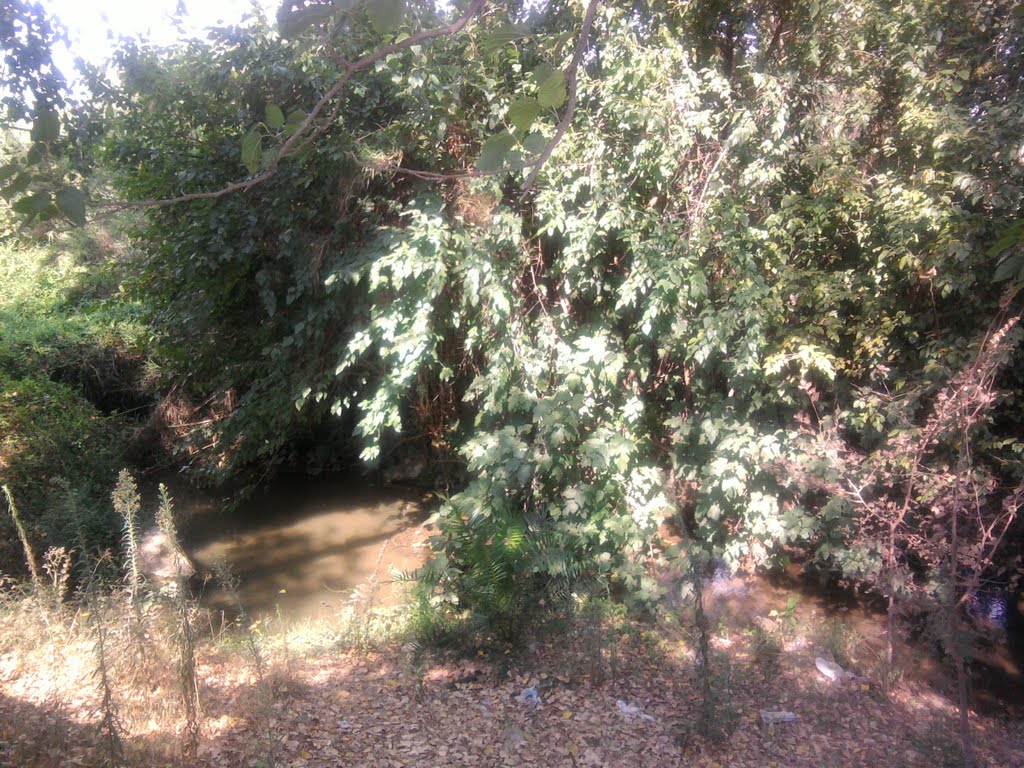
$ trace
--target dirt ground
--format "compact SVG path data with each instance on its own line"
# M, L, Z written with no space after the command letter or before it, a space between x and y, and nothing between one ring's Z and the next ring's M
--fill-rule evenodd
M898 767L958 765L956 709L946 696L923 683L900 680L887 697L868 671L855 680L830 682L814 668L815 646L792 631L790 641L768 647L756 632L719 629L713 639L712 689L717 700L706 716L694 671L693 638L685 633L632 626L570 634L558 644L537 644L513 657L417 657L406 647L305 657L295 652L267 658L261 675L240 650L206 647L200 654L201 735L197 758L185 761L180 754L180 719L171 676L137 679L120 696L121 751L99 738L99 683L85 661L74 670L69 651L49 674L67 678L60 686L22 654L0 654L0 767L39 768L104 765L321 768L344 766L658 766ZM1024 765L1024 722L997 714L970 716L978 766L1017 768ZM795 721L771 726L761 723L760 709L792 711Z

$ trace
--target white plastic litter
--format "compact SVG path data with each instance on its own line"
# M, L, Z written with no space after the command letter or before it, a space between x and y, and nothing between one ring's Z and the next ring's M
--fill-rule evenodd
M761 709L759 712L761 720L768 725L773 725L781 723L796 721L796 717L795 713L786 711L774 711Z
M815 660L816 667L824 676L831 680L842 679L855 679L857 675L845 670L841 666L818 656Z
M652 722L656 719L651 715L643 713L637 706L627 704L625 701L620 699L616 702L619 712L627 719L633 719L638 717L645 722Z
M516 697L516 701L525 706L534 707L539 707L541 704L541 699L539 693L533 686L523 689L521 693Z

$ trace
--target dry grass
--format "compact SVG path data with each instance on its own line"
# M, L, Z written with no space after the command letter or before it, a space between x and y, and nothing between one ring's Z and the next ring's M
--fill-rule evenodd
M187 759L191 740L190 720L181 689L181 604L173 594L146 587L134 608L129 589L92 590L76 604L56 602L50 592L0 581L0 768L122 765L121 755L112 755L111 735L116 738L126 766L176 766L197 764ZM361 610L354 604L334 619L293 624L268 617L245 626L206 615L197 621L198 608L192 606L199 707L199 736L206 751L224 721L253 723L253 760L264 765L279 765L274 725L281 691L293 696L303 688L294 678L293 669L300 659L317 658L345 647L383 647L405 626L397 608Z
M904 680L887 699L870 668L871 648L860 636L827 617L803 615L797 630L777 628L766 614L760 630L773 644L771 675L763 670L763 637L727 617L712 617L711 668L729 726L721 742L708 741L693 724L702 712L700 681L694 677L696 638L687 618L659 625L634 623L615 608L581 611L572 625L559 627L553 641L537 643L511 655L483 651L459 658L412 652L383 630L404 627L396 609L360 616L347 613L335 620L291 624L278 617L251 624L250 632L209 622L196 647L200 702L200 742L195 759L183 758L185 713L178 690L175 607L152 597L143 602L144 654L133 640L126 595L118 591L98 601L90 611L55 607L53 602L10 591L0 613L0 766L57 768L111 764L96 729L101 717L101 691L97 675L96 626L107 628L107 672L125 754L123 765L134 768L170 766L326 768L344 766L716 766L929 766L946 764L956 740L956 707L948 697L924 684ZM1024 765L1024 737L1015 721L971 715L982 766ZM846 684L830 683L815 672L813 658L829 650L844 657L863 678ZM797 722L767 729L756 720L760 708L792 710ZM529 685L539 691L541 707L526 707L515 698ZM618 700L650 717L626 716ZM252 642L259 644L260 666L253 665Z

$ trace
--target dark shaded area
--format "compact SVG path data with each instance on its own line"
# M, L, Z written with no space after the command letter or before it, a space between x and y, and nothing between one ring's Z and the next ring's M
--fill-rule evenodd
M0 693L0 768L65 768L72 765L94 768L117 764L144 765L148 768L169 768L183 764L172 741L161 750L153 743L133 741L122 745L127 759L123 761L113 761L97 724L84 725L67 717L59 706L43 707Z
M143 422L156 403L155 396L140 386L145 360L140 356L123 350L97 348L80 350L78 359L65 362L48 373L50 378L79 392L104 415L128 414L134 422Z
M972 705L980 712L1024 717L1024 705L1020 693L1024 682L1024 599L1020 594L1006 591L980 593L971 601L970 623L966 628L970 633L969 669ZM788 567L771 572L763 583L773 591L776 601L783 599L785 594L794 594L825 616L843 619L874 642L880 653L885 643L885 601L874 593L858 591L824 573L794 563ZM940 643L931 636L925 618L910 616L900 620L901 635L896 645L897 665L913 678L925 682L942 695L953 696L955 682L952 663Z

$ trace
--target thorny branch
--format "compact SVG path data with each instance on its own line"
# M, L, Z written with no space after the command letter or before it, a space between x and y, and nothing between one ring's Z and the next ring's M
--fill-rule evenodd
M949 597L946 607L951 653L956 661L961 719L961 738L968 765L972 751L967 719L966 670L958 640L961 609L978 587L1024 503L1024 483L1007 492L997 506L990 501L999 487L997 476L974 462L970 447L976 429L999 399L996 379L1016 341L1014 332L1022 317L1008 313L1010 293L979 344L977 354L942 388L921 427L896 430L873 454L858 451L839 436L838 419L827 429L819 420L817 432L812 434L812 450L829 458L836 479L818 481L797 462L787 462L808 484L861 505L863 511L854 541L874 547L884 541L881 551L885 590L888 594L886 664L892 671L897 597L907 585L900 585L911 559L949 570ZM943 444L956 450L957 460L950 464L937 449ZM806 392L815 406L816 393L809 387Z
M937 565L948 558L948 523L959 521L967 527L960 533L971 538L963 547L963 580L966 594L978 586L981 573L992 565L995 554L1024 502L1024 484L1005 491L998 508L989 501L998 488L998 480L987 471L978 471L970 450L974 432L1000 397L995 380L1016 340L1014 333L1022 315L1008 313L1005 305L979 344L977 354L942 388L921 427L896 431L882 447L869 454L857 450L839 435L838 419L830 428L808 428L815 454L827 457L836 475L833 481L817 478L797 463L787 462L786 470L797 473L805 484L845 498L863 508L861 535L869 539L883 530L887 543L887 566L895 569L901 546L910 548L917 556ZM955 448L959 459L951 466L934 452L944 442Z

